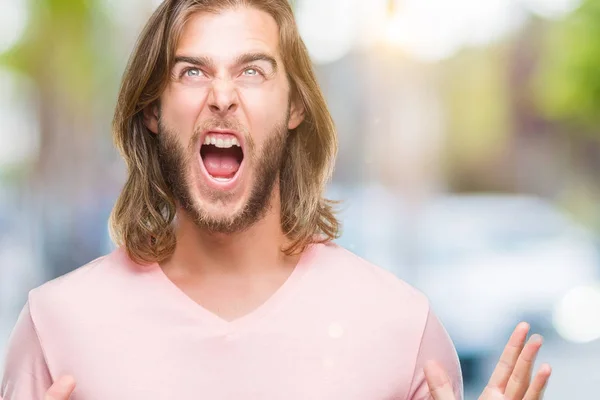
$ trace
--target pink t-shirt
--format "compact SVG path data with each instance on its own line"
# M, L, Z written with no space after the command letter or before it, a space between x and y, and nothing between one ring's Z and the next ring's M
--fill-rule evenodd
M228 322L198 305L169 280L158 265L142 267L133 263L122 248L31 291L10 340L6 365L0 393L7 400L39 400L54 380L64 374L72 374L78 383L72 400L190 400L194 399L329 400L415 400L430 399L422 368L426 360L435 359L445 366L453 382L457 398L462 400L462 379L456 352L448 335L431 310L425 296L401 280L334 244L310 246L288 280L266 303L244 317Z

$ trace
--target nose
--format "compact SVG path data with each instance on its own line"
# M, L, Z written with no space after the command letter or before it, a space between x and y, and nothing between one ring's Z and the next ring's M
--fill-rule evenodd
M239 101L237 93L233 84L231 81L224 79L216 79L214 82L209 96L208 103L209 108L212 113L220 117L224 117L236 111Z

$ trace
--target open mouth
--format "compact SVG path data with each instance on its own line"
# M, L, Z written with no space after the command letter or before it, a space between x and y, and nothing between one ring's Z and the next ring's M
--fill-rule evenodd
M200 154L206 171L211 178L218 182L228 182L234 179L240 170L244 157L241 144L235 135L227 133L209 133L206 136L200 150Z

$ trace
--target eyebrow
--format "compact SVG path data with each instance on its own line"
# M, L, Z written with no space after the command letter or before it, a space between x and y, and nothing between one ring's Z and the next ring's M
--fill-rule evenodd
M212 68L214 65L213 61L209 58L204 56L195 57L191 56L176 56L175 59L175 64L182 63L187 63L202 67Z
M278 64L275 58L265 53L246 53L239 56L235 59L235 65L239 65L246 64L258 61L265 61L269 63L274 71L277 71ZM180 63L187 63L202 67L205 67L210 69L214 69L215 65L211 58L204 56L175 56L175 64Z
M269 63L274 71L277 71L278 64L275 58L267 54L263 53L245 53L236 58L236 65L246 64L258 61L265 61Z

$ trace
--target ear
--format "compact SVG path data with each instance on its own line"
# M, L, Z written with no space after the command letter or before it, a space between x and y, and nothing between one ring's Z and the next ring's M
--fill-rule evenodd
M298 127L305 118L305 110L301 100L295 97L290 103L290 109L288 125L288 130L292 130Z
M144 116L144 124L149 130L155 134L158 134L159 128L158 130L159 120L159 112L157 104L154 103L144 108L143 112Z

